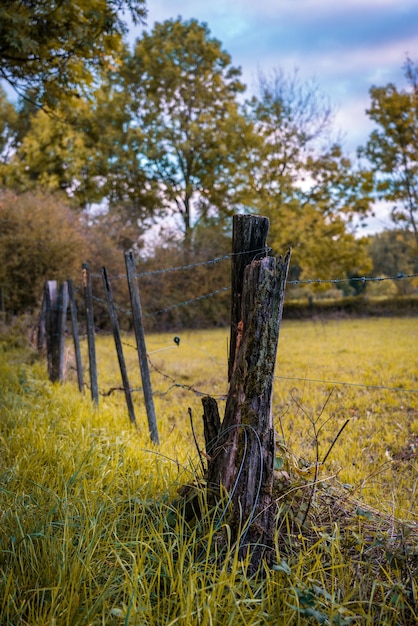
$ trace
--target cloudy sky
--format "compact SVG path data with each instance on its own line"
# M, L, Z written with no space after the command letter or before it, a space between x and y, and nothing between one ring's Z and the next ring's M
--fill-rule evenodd
M241 67L244 81L250 90L254 85L258 69L268 74L269 70L277 67L291 73L296 67L304 79L315 79L323 93L329 97L336 111L336 126L342 133L347 150L354 151L357 146L365 142L372 126L365 113L369 100L368 91L371 85L382 86L394 81L401 88L404 84L402 66L407 55L418 61L418 0L147 0L148 14L146 30L151 31L154 22L176 17L195 18L208 25L212 35L221 41L225 50L231 55L233 64ZM131 37L140 36L140 27L131 32Z

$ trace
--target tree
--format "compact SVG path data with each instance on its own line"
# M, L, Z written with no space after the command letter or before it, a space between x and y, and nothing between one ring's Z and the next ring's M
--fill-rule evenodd
M417 217L418 207L418 66L408 58L404 66L407 83L407 89L400 90L392 82L382 88L374 86L370 89L371 105L367 111L368 115L379 127L371 133L365 148L360 148L359 153L367 157L376 175L376 191L378 200L385 200L393 204L392 215L393 221L398 225L402 224L414 233L416 245L418 249L418 221Z
M134 54L128 59L123 69L124 85L131 97L132 126L132 142L136 140L138 166L144 166L148 179L158 182L162 202L166 210L179 217L187 245L189 245L193 226L198 219L213 212L218 215L229 215L245 194L245 186L240 178L240 166L245 154L244 137L251 129L239 112L237 97L245 89L240 80L240 70L231 66L230 56L222 50L220 42L210 36L209 28L195 20L185 21L178 19L156 24L151 34L145 33L137 43Z
M112 223L124 219L132 225L140 221L142 227L148 218L158 211L160 204L155 183L147 179L146 174L137 157L137 140L133 143L129 112L126 107L126 96L117 83L104 76L102 84L90 94L89 98L69 98L56 109L57 115L50 115L26 102L15 113L17 121L12 142L13 148L0 164L0 179L2 186L23 192L36 189L61 194L74 209L84 209L103 201Z
M400 272L406 275L418 273L418 258L416 254L416 250L415 239L413 233L402 229L395 229L393 230L386 230L371 237L368 250L373 263L373 270L375 275L380 276L397 276ZM404 294L414 289L414 283L408 280L399 280L394 282L393 286L400 294Z
M83 87L92 88L97 69L109 66L112 59L119 54L122 38L128 27L121 17L126 9L135 23L140 22L146 15L144 0L58 0L47 2L43 0L9 0L0 5L0 77L12 86L19 95L28 95L40 105L53 109L63 96L79 94Z
M83 208L89 202L100 201L102 194L97 179L88 172L86 167L91 157L91 149L86 141L87 137L75 127L56 117L52 117L42 109L34 111L28 120L24 121L24 113L19 117L26 128L22 136L15 138L14 147L15 149L0 169L3 186L21 191L40 190L51 193L62 193L63 198L72 201L73 205ZM80 102L76 101L76 109L80 112Z
M295 186L299 183L303 183L306 175L305 164L308 155L313 154L321 141L326 137L331 125L332 111L328 102L319 91L316 83L302 81L296 69L292 75L286 75L281 69L276 69L268 76L260 72L258 78L258 94L247 103L247 115L254 125L258 141L252 156L253 176L253 183L259 202L270 204L271 199L275 204L282 205L294 199Z
M7 162L13 149L14 139L18 118L17 112L11 103L7 99L5 92L0 88L0 164Z
M350 271L365 271L371 267L363 243L354 236L351 225L353 218L365 216L370 209L372 184L370 173L354 169L350 160L344 156L340 145L332 141L330 134L332 111L327 100L321 95L315 83L302 81L297 72L290 76L276 70L269 78L261 74L259 80L259 94L247 104L247 114L253 122L258 141L253 144L249 156L254 192L254 204L258 211L270 217L271 223L270 235L274 249L280 251L292 245L292 277L326 278L343 275Z

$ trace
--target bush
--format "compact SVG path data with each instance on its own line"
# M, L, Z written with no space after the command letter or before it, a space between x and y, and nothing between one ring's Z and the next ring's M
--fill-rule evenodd
M72 211L57 198L40 193L27 193L18 195L10 191L1 191L0 196L0 287L2 295L2 309L10 315L16 315L34 310L42 297L44 280L55 280L62 281L74 276L76 272L80 273L80 267L86 246L84 241L80 217Z

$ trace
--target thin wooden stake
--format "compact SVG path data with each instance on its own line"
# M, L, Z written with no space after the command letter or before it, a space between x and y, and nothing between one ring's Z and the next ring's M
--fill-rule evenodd
M55 345L56 351L56 357L58 380L63 383L65 372L65 339L67 318L68 302L68 287L66 281L60 285L58 295L56 309L56 330L57 340Z
M132 252L127 252L125 255L125 261L133 316L134 328L136 338L139 362L141 374L145 405L146 409L151 440L154 444L159 444L159 438L152 391L148 362L147 357L145 338L142 317L142 312L138 285L136 279L135 263Z
M67 282L72 326L72 330L76 364L77 376L79 391L84 394L84 378L80 346L79 333L77 317L77 310L75 300L74 284L72 280L68 278Z
M89 368L91 391L91 396L93 401L98 405L99 399L96 358L95 341L95 333L94 322L93 303L91 281L89 263L83 263L82 268L83 285L86 311L87 331L89 364Z
M57 296L57 281L54 280L45 282L44 289L44 300L45 306L43 307L44 311L45 333L45 337L47 357L47 363L48 375L51 381L52 380L53 372L53 347L54 325L54 313Z
M48 282L45 282L41 310L38 323L37 344L37 350L41 353L45 350L47 350L47 326L48 304L50 298L49 291ZM55 283L55 290L56 288L56 280Z
M130 384L129 383L126 365L123 352L121 337L118 320L114 303L112 291L107 272L106 267L102 267L102 275L104 287L107 297L109 314L112 326L113 333L118 359L125 395L126 402L130 421L137 427L136 419Z

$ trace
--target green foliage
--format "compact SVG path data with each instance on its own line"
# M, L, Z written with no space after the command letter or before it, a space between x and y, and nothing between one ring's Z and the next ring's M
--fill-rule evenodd
M85 167L89 160L90 149L86 141L87 137L62 119L52 117L44 111L40 110L33 114L30 120L30 126L8 162L1 169L4 186L22 191L35 190L52 193L61 193L66 200L78 208L86 205L87 201L92 202L101 199L100 187L94 174ZM75 100L75 108L80 111L80 103Z
M88 89L93 85L98 68L108 67L110 60L119 54L123 35L127 32L127 26L121 17L126 9L136 24L145 17L144 0L67 0L56 2L10 0L0 6L0 77L8 82L20 95L30 91L30 98L49 108L54 108L63 97L80 93L84 86Z
M96 90L92 90L88 99L72 98L62 102L55 115L26 106L14 112L16 119L9 141L13 149L3 153L3 162L0 166L0 179L5 187L23 191L37 189L54 193L64 193L68 203L77 210L88 207L105 199L108 205L109 223L113 222L116 216L124 218L126 224L136 224L138 228L137 237L141 231L140 225L156 213L161 204L156 193L156 184L146 178L145 172L138 162L138 148L129 128L130 119L126 110L126 95L113 88L106 82Z
M164 206L171 209L180 219L186 239L190 238L193 224L197 217L206 216L211 208L219 215L229 214L241 198L240 168L245 152L245 135L251 131L239 112L236 97L245 89L240 80L240 70L232 66L230 56L222 49L219 41L211 37L208 27L194 20L184 21L178 19L156 24L151 34L146 33L137 42L134 54L127 58L125 67L121 68L125 88L131 97L132 132L138 146L137 160L144 164L149 179L158 181Z
M7 101L6 94L0 86L0 164L5 161L7 162L12 145L14 135L18 117L16 110L11 103Z
M274 250L281 252L291 245L293 267L299 267L298 277L323 277L327 274L340 275L357 271L365 274L371 266L363 243L348 229L353 216L364 217L370 209L371 176L367 173L355 170L348 158L344 156L340 146L331 142L328 136L331 116L331 109L314 84L302 83L297 74L289 77L277 71L270 77L260 76L260 94L247 105L248 114L254 125L257 139L254 143L249 159L256 193L253 202L259 212L268 216L271 221L271 235Z
M367 112L378 128L371 133L367 146L359 151L369 159L376 174L376 190L378 198L389 201L393 205L392 216L395 223L403 225L414 233L416 248L418 248L418 229L416 216L418 201L418 68L409 58L405 64L405 74L408 84L407 89L401 90L391 83L383 87L375 87L370 88L371 106Z
M409 89L402 91L393 85L372 88L369 115L379 128L372 133L366 148L360 151L367 156L375 175L349 160L331 136L332 109L313 82L302 82L296 71L291 77L278 70L269 76L259 75L259 95L241 105L240 98L245 89L239 72L218 40L212 37L208 27L193 20L172 19L155 25L153 31L140 36L132 53L121 41L126 29L119 10L128 9L135 22L144 16L143 0L66 0L57 4L13 1L0 9L0 57L5 78L45 105L40 112L33 101L22 100L16 110L0 93L0 185L18 192L39 190L62 194L74 209L85 209L102 202L103 214L95 221L106 242L106 257L117 267L115 249L140 249L142 236L156 218L171 217L183 235L183 261L177 243L172 251L177 263L202 259L193 231L204 225L206 234L215 241L219 224L227 229L229 215L237 211L258 212L271 218L271 246L276 254L293 247L291 278L322 278L365 275L372 271L371 250L378 268L378 246L356 236L356 227L370 212L373 200L383 199L395 203L393 217L416 233L411 259L401 264L411 266L416 255L417 157L417 69L409 59L404 67ZM177 290L184 290L184 281L180 281Z
M176 490L198 474L186 406L198 417L201 411L200 398L180 386L165 392L172 383L152 368L156 407L162 442L160 449L150 448L140 396L136 396L140 431L131 431L122 398L115 395L101 397L98 409L70 383L60 386L47 382L42 364L28 366L16 361L16 352L0 354L0 428L2 451L0 459L0 622L5 623L55 624L172 625L224 624L230 626L297 624L413 624L416 620L416 539L406 523L398 536L394 531L397 515L414 519L417 490L415 460L403 453L418 434L416 395L369 389L337 388L329 399L330 386L302 382L276 380L274 407L276 430L283 432L281 455L288 449L302 451L307 464L314 462L318 447L321 459L347 415L352 419L327 461L318 491L332 505L334 474L347 484L337 500L341 507L354 494L363 495L358 512L348 515L343 507L339 518L333 518L327 505L317 527L299 529L288 514L275 535L276 566L249 578L246 560L238 561L236 548L229 542L227 517L216 527L221 511L208 512L201 494L201 518L187 523ZM415 320L282 324L278 366L281 375L322 376L409 387L416 383L416 361L412 346L417 334ZM206 390L220 395L227 389L225 331L182 334L179 346L174 344L172 335L154 335L147 338L149 356L158 368L182 383L208 386ZM112 337L104 337L97 343L100 387L113 384L118 376ZM138 354L125 346L132 374ZM196 418L195 428L202 442L201 426ZM310 488L299 484L299 494ZM381 514L382 509L389 513L387 520ZM219 541L222 530L227 541Z
M410 274L418 273L418 258L416 254L416 248L413 233L403 230L396 229L392 230L386 230L371 237L368 250L372 260L374 274L378 276L395 276L399 273ZM397 281L394 285L402 296L413 291L417 285L417 281ZM368 287L367 292L372 292Z

